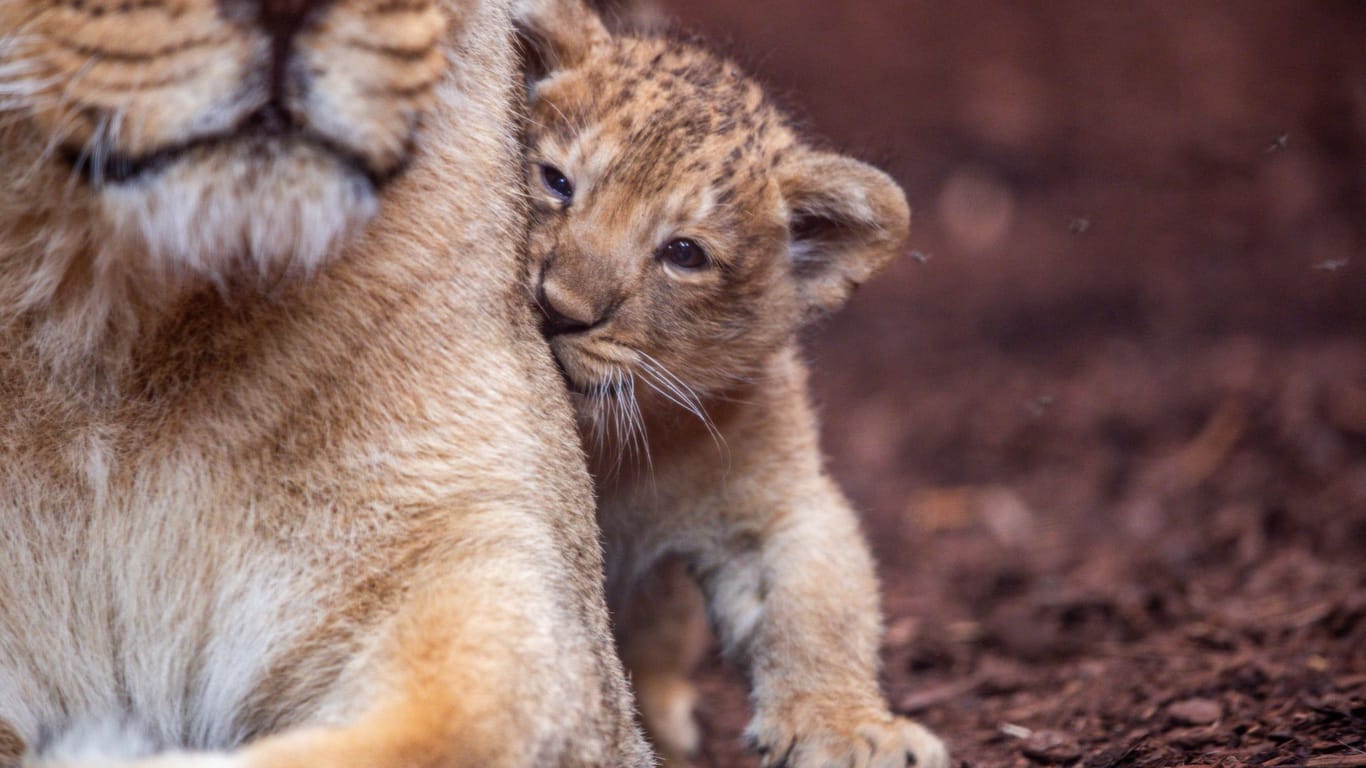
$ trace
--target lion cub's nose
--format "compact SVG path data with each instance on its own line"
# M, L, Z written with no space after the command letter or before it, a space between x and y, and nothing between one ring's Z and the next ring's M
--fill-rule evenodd
M585 331L602 323L606 318L604 313L599 312L592 302L565 289L555 280L543 277L537 291L537 303L543 315L544 321L542 325L543 333L548 337Z

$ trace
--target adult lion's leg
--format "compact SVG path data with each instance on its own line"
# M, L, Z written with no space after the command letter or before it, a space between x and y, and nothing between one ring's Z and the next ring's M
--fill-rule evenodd
M246 747L242 764L251 768L351 768L481 766L647 766L652 759L629 719L629 707L616 684L610 645L580 614L584 601L593 595L581 594L573 553L557 550L554 539L535 516L502 511L466 516L461 526L468 533L454 552L434 554L427 578L419 579L372 648L325 703L320 714L358 710L348 725L286 733Z
M139 768L531 768L643 767L653 765L649 751L630 719L629 703L614 674L610 641L577 616L582 606L569 565L574 554L556 551L550 536L526 523L531 516L506 513L466 516L464 528L488 530L481 538L467 537L448 552L434 552L400 605L362 649L306 721L228 752L170 752L132 763ZM87 754L42 755L41 766L114 766L110 760L89 761ZM513 530L499 533L494 523Z

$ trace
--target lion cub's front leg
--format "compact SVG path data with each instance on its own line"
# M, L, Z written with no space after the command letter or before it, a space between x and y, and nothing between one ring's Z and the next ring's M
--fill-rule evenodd
M822 478L802 505L777 519L771 529L735 531L716 548L695 558L714 622L728 650L750 672L755 717L746 733L763 756L763 766L888 768L912 765L942 768L948 764L944 744L919 724L888 712L876 685L876 657L880 622L871 561L845 501ZM691 766L701 741L691 712L698 694L688 678L706 644L701 602L681 560L667 558L638 585L626 610L618 618L622 658L630 673L644 724L667 768Z
M754 717L746 733L769 767L823 768L827 766L947 768L945 745L919 724L890 714L876 682L881 623L873 561L847 501L820 468L818 454L798 438L792 450L759 453L743 446L745 429L728 434L734 454L751 456L755 461L737 463L723 485L699 493L711 473L669 475L661 484L678 487L686 500L674 509L653 508L649 527L685 557L705 596L705 606L727 654L748 671ZM634 597L617 619L623 660L632 675L646 727L670 765L686 765L698 741L690 711L696 694L686 679L702 647L694 630L700 606L683 568L667 559L635 587Z
M762 765L810 768L833 766L946 768L949 758L942 742L917 723L890 714L877 685L880 615L872 562L851 510L837 489L823 475L792 484L781 492L789 505L754 529L733 530L716 552L698 562L698 575L715 625L728 652L733 653L749 672L755 715L746 733L763 757Z

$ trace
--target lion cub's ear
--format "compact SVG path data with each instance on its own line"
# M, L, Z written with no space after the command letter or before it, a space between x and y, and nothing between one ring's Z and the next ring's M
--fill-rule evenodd
M909 231L910 211L901 187L886 174L869 165L838 154L801 150L784 160L779 176L782 193L787 205L792 269L809 314L827 313L842 307L857 286L873 275L901 250Z
M609 33L600 17L581 0L516 0L513 5L513 19L526 52L526 71L529 82L534 83L554 71L574 68L582 64L592 52L593 48L610 40Z

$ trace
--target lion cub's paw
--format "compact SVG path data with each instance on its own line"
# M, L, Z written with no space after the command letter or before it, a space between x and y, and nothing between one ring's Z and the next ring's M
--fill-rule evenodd
M687 678L680 675L640 675L633 680L643 720L664 768L684 768L691 765L691 757L698 753L701 742L701 734L693 713L697 698L697 691Z
M941 740L914 721L877 711L858 716L845 715L790 718L783 721L758 716L749 728L750 739L762 755L762 768L947 768L949 764L947 749Z

